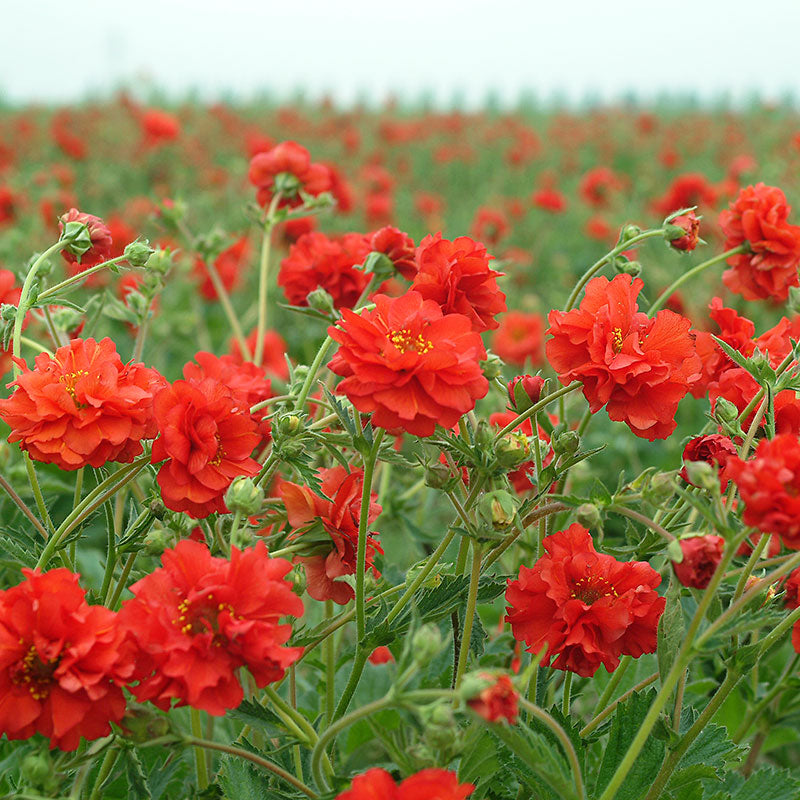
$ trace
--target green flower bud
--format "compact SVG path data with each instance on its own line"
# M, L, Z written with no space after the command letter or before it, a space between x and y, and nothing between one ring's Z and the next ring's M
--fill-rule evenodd
M1 303L0 306L0 320L11 322L15 321L17 312L17 306L5 303Z
M292 436L302 429L303 425L300 417L294 414L285 414L277 419L275 422L275 427L278 434L282 436L288 437Z
M84 317L83 312L67 307L58 307L52 313L52 318L54 326L61 331L73 331L77 329L82 322Z
M739 414L738 408L730 401L724 398L718 398L715 404L714 411L714 417L720 424L724 425L725 423L734 424L737 422Z
M484 691L495 683L495 677L484 671L482 672L471 672L464 675L458 693L460 699L464 702L474 699Z
M333 298L326 290L321 287L317 287L307 295L306 300L309 306L314 309L326 314L332 314L335 310Z
M452 709L452 704L446 701L440 701L432 705L420 708L419 714L424 730L424 741L431 747L435 749L448 748L455 744L459 737L459 728Z
M494 440L495 432L489 425L486 420L482 419L478 421L475 432L475 444L477 448L484 450L492 446Z
M166 549L172 545L174 537L171 531L160 527L158 528L152 528L145 536L143 542L145 552L149 555L156 556L162 555Z
M159 713L150 707L129 702L125 713L120 723L121 728L125 731L126 738L135 743L144 744L154 739L168 735L171 729L169 720L167 716Z
M376 280L386 279L392 277L396 271L393 262L385 253L377 251L372 251L367 257L364 263L364 272L368 274L373 274Z
M490 352L488 354L486 359L479 362L480 366L485 378L490 381L502 375L504 364L503 360L496 355Z
M170 250L160 248L153 251L145 263L145 268L149 271L165 276L171 268L174 255Z
M146 240L137 240L125 246L124 253L124 257L131 266L136 267L144 267L147 263L151 255L155 252L154 248L150 247Z
M719 479L713 466L707 462L703 461L690 461L685 463L684 468L688 482L695 486L709 490L713 490L719 486Z
M248 526L244 525L240 525L233 534L230 541L231 545L240 550L243 550L252 546L256 543L257 539L254 531Z
M478 516L495 530L505 530L512 524L517 514L517 501L509 492L502 490L496 490L487 493L482 496L477 506Z
M412 657L415 664L421 667L425 667L429 666L429 662L441 651L443 644L441 635L437 626L431 623L429 623L420 627L414 634L411 645Z
M568 430L560 433L552 439L552 445L554 453L558 455L572 455L578 450L580 443L580 438L575 431Z
M630 260L620 257L615 259L614 265L617 272L621 274L626 274L634 277L638 277L642 270L642 266L640 262L634 260Z
M66 243L64 249L75 256L80 256L87 252L92 246L91 234L87 225L81 222L75 221L70 221L63 225L63 231L58 241Z
M260 510L264 499L264 491L251 478L240 476L232 482L225 495L225 503L231 512L238 512L246 516L254 515Z
M601 527L602 523L602 516L597 506L592 503L585 503L577 507L575 514L576 520L579 524L588 529L596 529Z
M531 447L527 436L519 431L512 431L501 438L495 446L495 453L498 463L505 468L512 468L517 467L531 458Z
M23 779L29 784L33 786L40 787L47 783L52 776L54 771L54 765L48 753L45 752L29 753L23 758L21 766L21 774Z
M623 244L640 235L642 231L640 227L634 224L627 224L621 229L618 241L618 245Z
M648 501L657 506L663 505L672 497L675 491L675 482L673 473L656 473L650 480L643 493L644 496Z
M426 466L425 471L425 484L430 487L436 489L445 490L452 489L458 482L460 477L457 473L453 473L448 465L437 462Z

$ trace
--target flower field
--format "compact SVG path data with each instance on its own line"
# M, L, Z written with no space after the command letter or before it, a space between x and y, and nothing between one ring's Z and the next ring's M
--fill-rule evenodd
M0 798L230 798L350 800L794 800L800 796L800 595L800 211L800 115L787 107L542 110L451 112L398 108L337 110L331 105L144 104L122 94L109 102L64 108L0 108L0 790Z

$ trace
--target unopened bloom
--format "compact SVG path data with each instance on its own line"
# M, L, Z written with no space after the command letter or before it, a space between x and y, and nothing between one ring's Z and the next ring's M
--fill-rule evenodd
M205 544L186 539L164 552L160 567L130 587L135 598L125 601L119 618L137 652L134 678L139 682L132 690L139 702L150 701L163 710L168 710L173 700L218 716L239 705L244 697L238 670L245 666L259 687L281 679L286 668L300 658L302 647L283 647L291 634L291 625L279 623L282 617L303 615L303 604L284 577L292 567L287 560L270 558L262 541L243 552L232 546L230 560L211 556Z
M591 677L602 663L609 672L617 668L621 655L639 656L655 651L658 622L666 602L655 590L661 582L661 576L645 562L622 562L596 551L589 531L576 523L567 529L544 538L545 554L530 569L522 565L518 579L509 583L506 593L508 620L515 639L525 641L530 652L546 651L542 663L555 668L574 672L584 677Z
M329 327L329 335L341 345L328 366L333 372L344 377L338 387L338 392L346 395L359 411L371 413L373 425L392 430L404 430L414 435L431 436L437 424L449 428L456 424L462 415L473 409L476 401L487 394L488 382L481 372L480 361L487 355L479 335L473 330L470 320L461 314L445 313L436 302L424 299L419 293L411 291L399 298L375 295L375 309L357 314L345 309L337 327Z
M681 563L673 562L673 568L680 583L684 586L705 589L709 584L722 558L725 542L723 538L715 535L707 535L680 539L680 545L683 556Z
M645 283L626 275L617 275L612 281L598 276L587 283L585 295L579 307L568 312L554 310L549 313L551 339L546 344L547 357L564 386L577 379L583 383L583 392L593 414L605 405L612 420L625 422L637 436L651 440L667 438L676 428L675 415L679 402L699 376L701 362L696 354L688 320L668 310L662 310L652 319L638 309L636 298Z
M130 675L132 664L128 651L123 645L124 633L117 623L117 615L106 607L87 604L84 590L79 587L77 575L64 568L57 568L44 573L23 568L24 582L0 593L0 731L10 739L26 739L38 732L49 738L51 747L75 751L81 738L96 739L111 732L110 722L119 722L125 711L125 700L121 687Z
M671 247L677 250L686 251L690 251L695 249L699 240L699 236L700 220L692 209L685 213L685 214L672 218L669 223L672 228L672 234L668 236L668 240Z
M61 250L62 257L71 265L79 264L79 268L71 269L72 275L108 260L112 257L112 236L110 230L103 220L96 216L82 212L75 208L71 209L59 218L59 232L63 233L68 224L75 222L85 225L88 230L90 245L88 249L81 253L76 253L68 246Z
M17 442L36 461L55 464L65 470L75 470L87 466L100 467L111 461L130 462L143 451L142 440L154 438L157 430L153 409L153 396L164 384L163 378L154 370L137 363L123 364L111 339L105 338L99 342L90 339L72 339L69 344L59 348L52 357L44 353L37 355L33 371L20 362L23 371L11 385L16 387L10 398L0 400L0 417L13 429L8 441Z
M373 251L380 252L387 256L399 274L408 280L413 280L417 270L415 258L416 250L413 239L407 234L392 226L386 226L374 232L369 239L370 246Z
M718 467L719 473L720 489L724 492L728 484L728 479L726 471L726 466L729 458L738 454L733 442L729 437L717 434L697 436L685 444L682 458L684 462L704 462L710 465ZM690 482L685 466L680 474L685 481Z
M519 694L513 685L508 675L493 676L487 673L480 675L490 683L478 693L466 701L468 706L487 721L492 722L497 722L504 719L512 725L516 723L519 710Z

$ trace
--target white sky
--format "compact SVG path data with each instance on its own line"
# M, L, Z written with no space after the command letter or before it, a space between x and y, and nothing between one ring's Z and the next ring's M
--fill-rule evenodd
M631 91L644 100L669 92L713 99L728 91L732 100L741 100L756 92L771 100L793 90L800 99L800 0L669 0L566 0L426 0L106 0L0 0L0 98L15 101L66 101L79 99L91 91L109 91L122 82L141 87L144 79L176 96L193 88L210 98L230 91L246 97L266 88L281 97L302 86L312 98L327 92L346 104L363 95L377 102L391 92L412 100L428 89L437 102L448 104L458 92L470 106L479 104L492 89L505 101L513 103L522 90L531 90L543 101L558 95L574 103L590 98L611 100Z

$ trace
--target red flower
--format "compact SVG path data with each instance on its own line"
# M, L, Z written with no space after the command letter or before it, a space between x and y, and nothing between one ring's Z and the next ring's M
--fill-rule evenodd
M459 237L452 241L444 239L438 234L424 238L418 247L416 256L417 272L411 288L427 300L435 300L446 314L458 313L466 316L472 321L473 329L479 332L497 327L496 315L506 310L505 295L497 288L496 278L503 275L489 268L489 262L493 257L488 255L484 246L465 236Z
M467 705L484 719L490 722L496 722L502 719L507 720L512 725L516 723L519 711L519 694L515 689L508 674L495 677L487 673L480 675L492 683L474 697L467 700Z
M230 389L244 410L273 397L271 384L264 369L251 362L242 362L229 355L219 357L207 352L201 351L194 356L197 364L189 363L184 366L183 374L185 379L191 382L199 382L206 378L211 378ZM265 407L250 416L262 437L261 447L266 444L270 436L269 408Z
M174 115L159 109L146 109L140 117L141 128L144 135L144 145L150 147L157 146L163 142L172 141L180 135L180 123Z
M732 440L728 437L716 434L698 436L692 439L685 445L682 457L684 462L704 462L710 465L717 465L719 469L720 490L724 492L728 484L728 478L726 472L726 466L729 458L737 456L737 450ZM685 467L681 470L680 475L688 483L690 483Z
M361 499L363 488L363 470L348 472L342 465L329 469L319 469L322 493L332 500L325 500L304 486L285 481L281 483L279 490L287 511L289 524L296 530L292 537L298 537L305 546L302 555L297 559L305 569L308 594L316 600L331 600L342 605L353 599L354 593L349 584L335 580L340 576L355 574ZM374 566L375 552L384 553L377 540L377 532L371 532L367 537L366 565L377 578L380 574ZM372 491L367 523L373 524L383 509L377 503L377 495Z
M784 605L788 608L795 608L800 607L800 567L790 573L784 585Z
M91 241L91 247L81 255L75 255L68 247L61 250L62 257L71 265L79 264L81 268L69 269L72 275L108 260L111 258L112 242L111 232L102 219L93 215L81 212L77 208L72 208L59 218L59 233L63 233L65 226L71 222L78 222L84 224L88 228Z
M749 300L771 298L782 301L787 299L790 286L798 286L797 266L800 261L800 226L788 224L787 218L791 208L786 202L785 194L779 188L760 183L743 188L727 210L720 212L719 223L726 238L724 248L727 250L748 242L750 252L736 255L727 259L732 268L723 273L723 281L729 289Z
M388 772L380 768L373 768L353 779L352 788L339 794L335 800L463 800L476 788L471 784L459 784L455 773L441 769L426 769L409 777L397 784Z
M636 435L651 440L668 437L674 430L677 406L699 374L701 361L696 354L688 320L668 310L661 310L653 320L638 310L636 299L644 284L640 279L618 274L612 281L602 277L593 278L587 285L580 307L567 312L552 310L549 315L551 339L546 344L547 357L564 386L577 379L583 383L583 392L594 414L606 403L609 416L612 420L625 422Z
M356 314L344 308L338 327L330 327L327 332L341 345L328 366L334 373L344 377L338 388L339 393L345 394L359 411L371 414L374 426L425 436L432 435L437 423L446 428L454 426L462 415L473 409L476 401L488 393L488 382L482 373L479 362L486 354L479 335L473 330L469 319L459 314L445 314L437 303L424 299L419 293L411 291L399 298L375 295L376 309Z
M261 365L267 373L282 380L288 379L289 369L286 361L287 345L282 336L275 330L266 330L264 336L264 344ZM245 342L252 357L256 353L257 329L254 329L245 340ZM244 360L238 342L233 338L230 343L230 354L240 363Z
M540 314L527 313L520 311L508 311L501 319L496 331L492 335L492 350L503 360L512 365L524 367L529 360L534 366L543 363L544 321Z
M521 567L519 579L509 583L506 594L508 603L506 620L511 623L514 639L526 641L529 652L538 652L546 646L544 665L549 665L554 655L553 668L572 671L584 677L591 677L602 662L609 672L617 668L621 655L639 656L655 652L657 626L666 601L655 592L662 579L646 562L620 562L610 556L597 553L589 532L577 523L544 539L545 554L531 568Z
M705 176L699 173L686 173L675 178L663 198L652 203L656 211L665 215L686 208L698 206L702 209L710 209L716 206L718 199L718 192Z
M248 178L257 189L257 199L260 205L267 207L277 192L281 193L280 206L297 206L303 203L300 192L315 196L331 189L331 176L328 168L318 163L312 163L307 149L292 141L284 141L267 152L258 153L251 159Z
M230 560L212 557L205 544L186 539L163 553L162 566L130 587L135 597L125 602L118 618L137 650L135 677L139 682L132 690L139 702L150 701L163 710L168 710L173 699L217 716L239 705L244 697L237 670L246 666L259 688L281 679L286 668L301 656L302 647L282 647L291 635L291 625L278 623L283 616L301 616L304 603L291 591L291 584L283 578L292 568L287 560L270 558L263 542L242 552L233 546Z
M258 473L260 465L249 456L261 439L247 407L238 394L212 377L197 381L179 380L158 392L154 399L154 411L160 436L153 444L151 461L155 464L164 461L157 476L164 504L172 510L185 512L196 518L203 518L214 512L227 513L223 496L234 478L242 475L252 476Z
M700 589L705 589L710 582L716 569L722 558L725 542L724 538L714 535L704 535L679 540L684 559L679 563L672 562L676 576L682 585Z
M49 738L51 747L75 751L81 738L96 739L111 732L109 723L121 720L126 704L121 687L129 676L132 666L127 649L123 647L124 633L118 625L115 613L105 607L88 605L77 575L62 567L43 573L23 568L25 581L0 593L0 731L10 739L26 739L38 732Z
M579 191L584 201L594 207L599 208L608 206L612 195L623 187L622 181L609 167L600 166L591 169L585 173L580 182Z
M729 459L727 469L729 476L736 484L745 507L743 518L744 523L754 527L762 532L779 534L785 546L791 549L800 549L800 446L796 435L782 434L772 440L764 439L758 444L753 460L743 461L737 457Z
M370 243L371 250L385 254L392 262L398 273L408 280L413 280L417 270L415 258L416 250L413 239L407 234L391 226L386 226L371 234Z
M99 467L110 461L130 462L143 451L141 440L153 438L157 431L153 413L153 396L164 384L163 378L154 370L137 363L122 364L112 339L106 338L99 342L91 339L74 339L67 345L58 349L53 358L44 353L37 355L33 371L20 361L23 371L11 385L17 388L10 398L0 400L0 416L12 429L9 442L17 442L36 461L55 464L65 470L75 470L85 466Z
M507 393L511 407L520 414L539 401L544 384L544 380L541 376L519 375L507 383ZM522 402L518 402L521 398Z
M348 233L337 239L332 239L319 232L304 234L290 249L289 254L281 263L277 282L283 289L289 303L298 306L308 306L307 295L319 287L331 294L335 308L353 308L372 277L359 268L371 250L368 238L358 233Z
M470 230L470 235L476 239L487 243L492 247L496 245L508 234L510 227L507 217L501 210L488 207L480 207L475 214Z
M545 187L535 192L531 197L531 204L539 208L554 213L562 213L566 210L567 204L566 200L563 194L556 189L549 187Z
M10 223L14 220L16 215L18 198L14 195L9 187L5 186L0 186L0 225Z
M237 287L240 281L242 267L249 257L250 248L248 238L244 235L219 254L214 261L214 266L224 288L229 293ZM213 284L206 264L203 259L198 257L194 264L194 275L201 280L200 292L208 300L218 299L217 291Z

